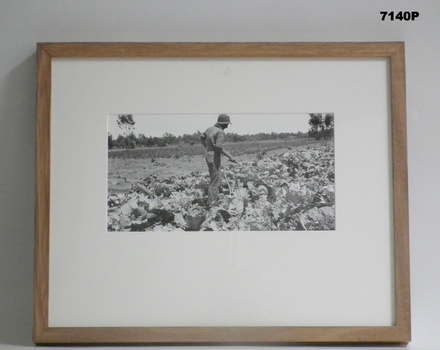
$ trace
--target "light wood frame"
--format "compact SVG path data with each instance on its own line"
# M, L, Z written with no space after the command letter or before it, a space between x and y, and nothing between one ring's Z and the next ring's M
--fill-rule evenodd
M225 344L270 344L405 343L410 342L410 293L409 270L408 193L406 137L405 66L404 43L391 43L44 43L38 44L38 79L36 181L35 288L35 314L34 341L38 344ZM370 58L387 58L390 63L391 81L393 189L394 219L394 279L395 325L388 327L210 327L138 327L130 328L114 327L54 328L48 326L50 217L51 127L51 68L52 58L72 58L170 58Z

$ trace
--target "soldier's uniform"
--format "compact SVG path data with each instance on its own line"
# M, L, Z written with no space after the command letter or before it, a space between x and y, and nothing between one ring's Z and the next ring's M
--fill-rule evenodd
M208 128L201 136L202 143L205 147L205 156L210 176L210 184L208 190L208 203L209 205L218 200L222 177L221 164L221 155L225 154L223 148L225 134L221 125L222 124L230 124L230 117L224 114L219 115L217 123L213 126Z

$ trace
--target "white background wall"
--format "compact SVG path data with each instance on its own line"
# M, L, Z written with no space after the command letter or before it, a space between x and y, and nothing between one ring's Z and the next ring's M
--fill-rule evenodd
M160 0L92 0L0 0L0 259L0 348L17 349L32 347L33 299L33 236L34 226L36 67L35 42L104 41L237 41L406 41L409 169L410 189L411 267L413 338L408 349L440 349L440 231L438 226L440 205L440 142L438 122L440 114L440 1L434 0L411 1L407 0L307 0L246 0ZM414 22L382 21L379 11L420 11L420 17Z

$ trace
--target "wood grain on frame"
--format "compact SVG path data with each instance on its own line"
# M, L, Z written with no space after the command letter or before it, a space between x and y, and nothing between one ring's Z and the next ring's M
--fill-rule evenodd
M407 159L406 99L405 64L404 45L402 43L393 53L391 57L391 96L392 118L392 138L393 170L394 222L394 252L395 256L394 260L395 274L395 301L396 325L409 335L410 333L410 310L409 251L408 188Z
M348 57L357 57L361 58L376 57L389 57L401 47L402 43L150 43L146 44L142 43L42 43L38 46L52 57L85 58L125 58L138 57L151 58L164 57L189 58L193 57L204 58L231 58L236 57L249 58L262 57L266 58L287 57L304 58L333 57L343 58Z
M130 344L272 344L405 343L410 342L410 300L409 255L408 190L406 136L406 106L404 44L400 43L125 43L40 43L38 47L38 75L36 180L35 280L34 342L38 344ZM158 327L112 328L108 327L58 328L48 326L49 285L50 201L50 170L51 68L52 58L72 58L248 58L389 58L391 70L392 138L394 226L394 281L389 281L394 285L395 325L388 327Z
M48 322L49 265L49 240L50 234L49 230L50 220L50 114L51 92L51 58L44 49L40 46L37 53L38 65L37 116L36 175L35 248L35 271L34 332L34 336L37 341L39 334L43 334L47 328Z

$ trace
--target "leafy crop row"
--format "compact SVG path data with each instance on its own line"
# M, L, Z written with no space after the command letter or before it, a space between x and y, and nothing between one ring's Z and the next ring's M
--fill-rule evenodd
M257 160L227 165L224 170L224 183L219 200L209 207L206 202L209 177L207 172L194 172L190 175L172 178L160 181L154 176L150 176L132 186L129 192L108 196L108 231L264 231L281 230L285 231L302 230L335 230L334 148L332 143L327 144L316 144L302 148L291 150L281 155L270 157L257 157Z

